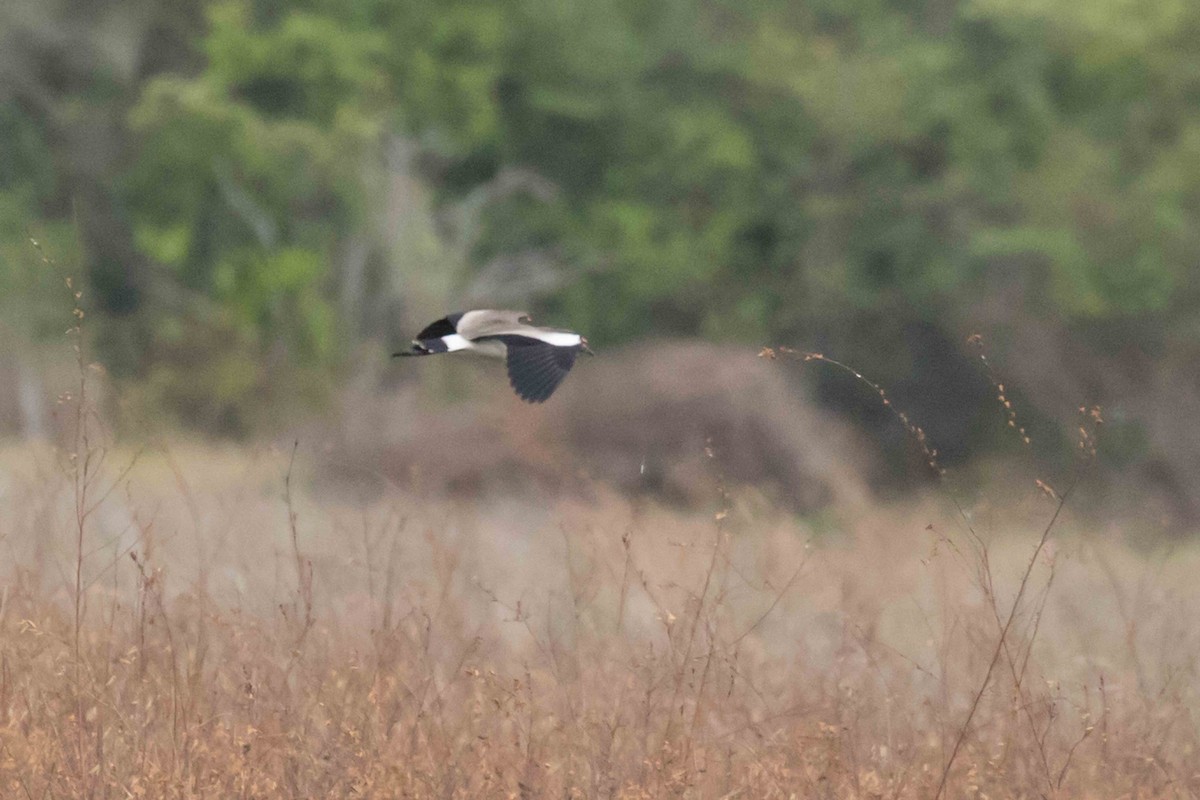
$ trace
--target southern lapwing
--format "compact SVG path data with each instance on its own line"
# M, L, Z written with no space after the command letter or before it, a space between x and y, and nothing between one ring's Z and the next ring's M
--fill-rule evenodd
M503 310L473 310L449 315L430 324L418 333L409 350L393 354L396 356L420 356L459 352L468 352L506 359L510 384L521 399L531 403L541 403L550 397L571 369L579 351L592 355L586 339L577 333L565 330L534 326L529 315L523 312Z

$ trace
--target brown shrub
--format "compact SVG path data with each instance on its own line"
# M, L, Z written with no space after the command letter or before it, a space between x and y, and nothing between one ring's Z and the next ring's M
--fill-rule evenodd
M502 365L476 360L418 367L460 376L469 370L475 399L438 407L408 387L378 395L367 380L348 395L329 477L344 480L390 480L408 484L418 475L427 485L461 493L526 486L587 491L595 478L629 493L645 491L687 505L712 503L717 483L755 487L780 505L807 512L833 502L853 509L868 502L864 476L873 461L873 449L846 424L810 403L800 382L776 366L765 364L744 348L724 347L692 341L662 341L581 359L561 389L543 406L525 406L507 390ZM705 453L709 446L719 453L717 470Z

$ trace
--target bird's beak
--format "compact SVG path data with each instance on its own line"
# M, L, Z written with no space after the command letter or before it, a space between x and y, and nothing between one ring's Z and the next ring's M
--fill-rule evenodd
M581 351L589 355L594 356L595 354L593 350L589 346L585 338L584 340L581 340Z

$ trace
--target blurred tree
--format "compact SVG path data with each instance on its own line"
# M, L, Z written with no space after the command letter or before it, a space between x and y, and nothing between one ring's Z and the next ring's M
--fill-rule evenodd
M1133 346L1161 353L1165 332L1177 331L1179 367L1196 360L1195 238L1195 97L1198 11L1175 0L1052 8L1022 0L960 2L666 3L603 2L580 7L528 0L513 7L492 102L499 122L492 135L445 162L433 177L453 199L505 169L524 168L551 181L557 192L510 194L488 208L472 254L477 265L518 260L522 253L552 254L571 278L542 300L603 341L666 332L743 339L778 338L833 349L896 388L897 397L928 421L944 450L961 451L975 429L990 427L979 381L948 392L946 376L967 369L961 341L980 322L991 321L1004 348L1014 345L1013 328L1047 321L1066 352L1082 344L1095 355L1076 368L1033 375L1052 398L1121 395L1096 377L1097 365Z
M437 306L454 297L530 302L609 343L656 333L748 341L783 340L834 351L896 388L896 397L930 422L944 450L989 429L971 398L987 391L978 381L947 397L947 376L963 368L962 337L984 323L1016 354L1028 338L1065 343L1056 358L1026 356L1030 381L1053 396L1135 397L1141 353L1189 376L1200 357L1198 283L1200 188L1200 8L1177 0L1049 5L1031 0L697 0L562 2L558 0L229 0L78 4L15 0L0 7L0 136L0 250L11 283L30 219L61 239L79 227L79 249L106 316L104 354L114 371L143 383L148 401L212 429L248 430L262 406L320 397L350 340L387 334L400 301ZM1152 451L1170 446L1168 427L1127 436ZM1184 381L1152 402L1176 403L1192 386ZM825 387L850 408L855 394Z

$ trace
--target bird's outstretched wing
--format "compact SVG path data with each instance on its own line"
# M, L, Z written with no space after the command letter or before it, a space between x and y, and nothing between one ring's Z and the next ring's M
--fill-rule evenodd
M484 309L465 312L455 322L457 332L467 338L472 340L487 336L520 333L521 328L529 325L531 321L527 313L520 311Z
M575 349L550 345L537 340L519 336L504 336L503 340L507 346L507 369L511 386L521 399L531 403L541 403L550 397L572 368L576 357Z

